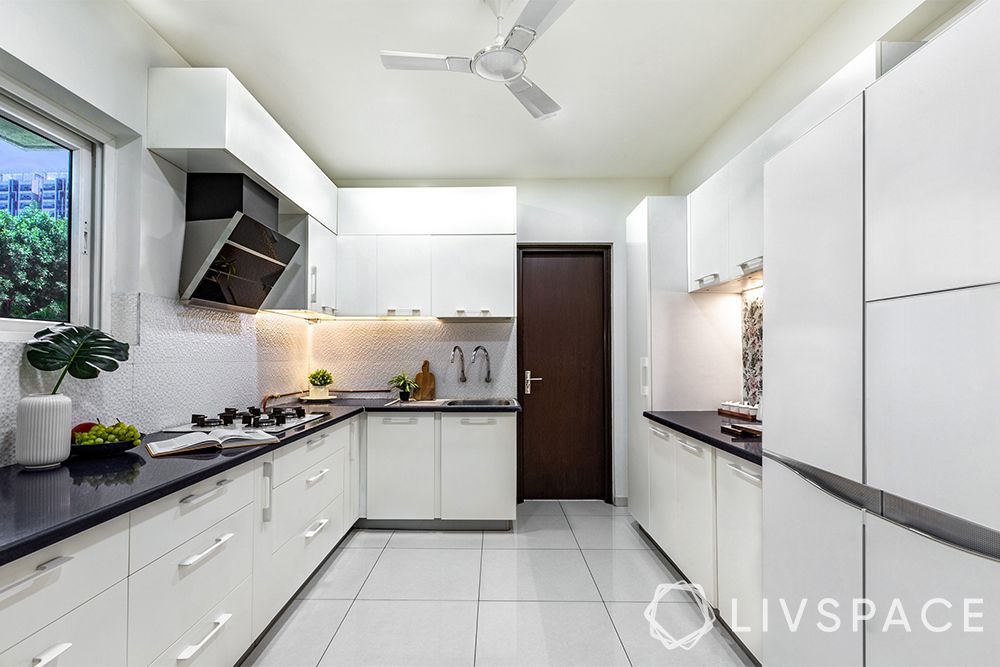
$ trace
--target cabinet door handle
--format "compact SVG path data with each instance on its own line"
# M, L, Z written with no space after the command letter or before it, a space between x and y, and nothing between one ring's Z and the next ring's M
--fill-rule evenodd
M265 462L263 465L263 483L265 494L265 499L262 503L262 521L266 523L271 521L272 517L272 497L273 475L273 463Z
M464 306L460 306L455 309L457 313L463 314L466 312L466 308Z
M640 396L650 396L650 391L649 376L650 364L648 356L640 359Z
M677 442L686 450L692 453L700 455L704 452L700 447L693 445L687 443L682 441Z
M37 566L33 572L19 580L1 588L0 589L0 596L21 589L37 579L48 573L53 572L73 559L71 556L60 556L45 562Z
M327 474L331 470L328 468L324 468L319 472L315 475L305 480L306 485L310 485L318 481Z
M56 644L32 659L31 663L32 667L44 667L55 660L74 645L69 642Z
M696 281L699 287L703 287L709 284L715 283L719 281L720 275L719 273L710 273L697 279Z
M315 448L319 444L320 444L324 441L326 436L321 436L308 440L305 445L306 449L310 450Z
M491 308L487 306L483 307L481 307L480 310L481 313L489 313L491 312Z
M411 313L418 313L422 311L422 310L421 306L417 305L413 306L411 306Z
M383 424L393 425L393 424L397 425L416 424L417 422L416 417L402 418L396 418L386 417L381 420Z
M303 537L308 540L312 538L322 531L326 526L329 522L329 519L320 519L315 525L315 526L303 534Z
M666 432L656 428L650 428L651 432L662 439L669 440L669 434Z
M214 487L202 492L197 493L186 496L180 499L180 504L191 504L197 502L218 492L226 485L230 484L232 480L228 479L223 479L218 481Z
M495 425L497 422L495 418L488 418L477 420L469 418L462 418L459 422L463 425Z
M310 301L315 304L318 300L318 279L317 274L318 270L317 266L312 266L310 270L311 290L311 296Z
M216 538L213 544L203 551L187 558L179 563L179 567L189 567L195 565L203 560L220 548L234 536L234 533L227 533Z
M740 475L756 483L762 483L762 476L756 475L744 469L740 466L736 464L731 463L727 463L728 467Z
M763 256L758 256L740 263L739 268L744 275L754 272L762 268L763 262Z
M198 643L187 647L177 656L176 661L186 661L196 656L211 640L223 627L231 618L232 614L227 613L219 616L213 621L213 627L207 635Z

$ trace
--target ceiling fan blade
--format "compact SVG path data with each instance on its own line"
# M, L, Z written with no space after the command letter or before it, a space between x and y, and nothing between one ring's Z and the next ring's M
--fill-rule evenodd
M381 51L380 54L383 65L387 69L426 71L447 71L467 73L471 73L471 59L466 57L391 51Z
M521 77L506 83L507 87L523 106L537 119L550 117L561 110L561 106L531 81L525 77Z
M507 37L511 47L523 52L533 41L538 39L565 11L572 4L573 0L528 0L528 1ZM515 34L518 28L526 29L529 35ZM517 43L524 43L522 48L518 48ZM523 42L530 34L531 39Z

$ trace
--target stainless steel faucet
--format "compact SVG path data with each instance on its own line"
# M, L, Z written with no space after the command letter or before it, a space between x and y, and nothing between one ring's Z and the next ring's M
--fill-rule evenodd
M489 354L487 350L484 346L480 345L474 349L472 358L470 362L470 365L475 363L479 351L481 350L484 356L485 356L487 372L486 373L485 382L489 383L492 381L491 374L491 367Z
M460 381L464 383L468 381L467 380L465 369L464 352L460 346L456 345L453 349L451 354L450 363L455 363L455 357L456 351L460 356Z

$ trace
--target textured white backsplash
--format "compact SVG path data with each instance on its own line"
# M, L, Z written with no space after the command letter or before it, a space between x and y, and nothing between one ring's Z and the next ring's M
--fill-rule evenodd
M173 299L144 294L115 295L112 304L112 323L108 330L115 337L130 343L130 360L113 373L103 373L95 380L82 381L67 377L60 391L73 399L73 423L99 418L105 422L121 419L135 424L146 433L187 421L193 412L217 412L228 406L241 407L258 404L265 394L305 389L309 365L310 325L299 319L273 314L251 315L188 307ZM13 463L16 402L25 394L50 390L58 374L37 372L24 359L24 343L0 342L0 466Z
M432 320L339 320L320 323L312 327L312 366L327 368L333 375L335 389L346 390L386 388L388 379L402 371L413 377L420 370L423 359L430 361L430 370L435 376L437 396L443 398L482 398L497 397L512 398L517 396L516 325L512 322L467 323ZM492 368L492 383L483 382L487 371L483 359L471 364L473 349L481 343L489 352ZM458 354L454 364L448 363L454 345L462 346L465 355L467 383L459 382Z

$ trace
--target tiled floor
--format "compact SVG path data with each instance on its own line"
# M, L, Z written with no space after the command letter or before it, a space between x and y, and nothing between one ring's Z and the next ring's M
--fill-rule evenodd
M554 502L528 502L519 506L516 530L510 533L474 532L356 531L336 550L244 663L246 667L454 665L637 665L740 665L751 664L723 630L716 628L691 650L668 650L651 637L643 613L657 584L678 579L633 523L626 510L595 501ZM657 619L677 636L685 634L702 622L694 603L679 597L659 605Z

